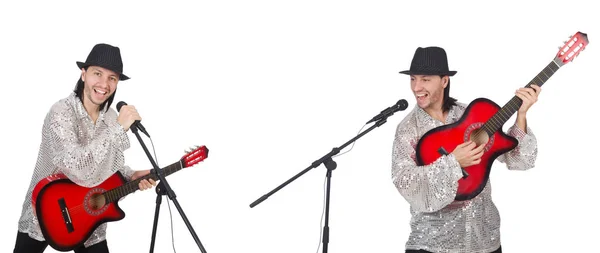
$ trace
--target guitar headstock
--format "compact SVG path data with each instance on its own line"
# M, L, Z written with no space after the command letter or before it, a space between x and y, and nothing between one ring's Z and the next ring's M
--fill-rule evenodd
M561 66L570 62L581 53L589 43L587 36L587 34L581 32L577 32L572 36L570 36L568 41L565 41L565 44L561 47L560 47L555 59L555 63Z
M208 157L208 153L209 151L206 146L202 145L203 146L196 146L187 151L185 155L181 158L181 163L183 168L191 167L192 166L200 162L201 162Z

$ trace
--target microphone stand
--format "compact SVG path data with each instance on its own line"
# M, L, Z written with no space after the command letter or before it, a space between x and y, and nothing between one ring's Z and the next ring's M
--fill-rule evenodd
M268 193L251 203L250 206L252 208L262 202L275 193L313 168L317 168L320 164L324 164L327 170L326 175L327 180L326 183L326 196L325 219L325 223L323 229L323 253L328 253L329 233L329 214L330 190L332 173L337 167L337 163L332 158L347 146L360 138L375 128L380 126L386 123L388 117L394 114L395 111L391 110L385 110L381 112L382 119L380 119L368 129L362 132L339 147L335 147L328 153L314 162L308 167L286 181Z
M171 199L175 205L188 229L201 251L201 252L206 253L206 252L183 210L182 209L176 197L175 193L170 186L165 177L162 170L158 166L152 157L143 141L140 136L138 132L137 126L131 124L130 128L139 141L143 149L151 163L154 168L151 172L155 175L158 180L160 180L156 187L156 191L157 195L155 212L152 235L151 241L150 252L154 252L155 239L156 237L157 224L163 195L167 195Z

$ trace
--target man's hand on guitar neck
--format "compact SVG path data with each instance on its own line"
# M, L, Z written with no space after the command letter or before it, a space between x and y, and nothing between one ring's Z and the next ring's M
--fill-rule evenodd
M533 104L537 102L539 94L541 93L541 89L538 85L532 84L530 88L522 88L518 89L515 93L517 97L518 97L522 100L522 104L518 111L516 123L518 127L526 133L527 127L526 114Z
M149 179L144 179L140 181L139 185L139 189L143 191L144 190L152 188L154 186L156 186L156 182L152 179L151 178ZM134 172L131 178L131 180L135 180L148 174L149 174L150 170L140 170L142 171L138 171Z

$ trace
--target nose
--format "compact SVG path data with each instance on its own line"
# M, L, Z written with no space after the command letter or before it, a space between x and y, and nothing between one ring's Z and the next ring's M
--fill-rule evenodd
M418 92L418 91L422 90L422 83L417 80L413 80L412 82L411 80L411 85L414 92Z
M109 86L109 82L108 78L103 78L105 77L101 78L100 77L99 85L103 88L105 88Z

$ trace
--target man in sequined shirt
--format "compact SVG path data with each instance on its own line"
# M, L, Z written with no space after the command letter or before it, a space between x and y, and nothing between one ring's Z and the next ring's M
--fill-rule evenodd
M62 173L76 184L87 187L92 187L101 183L116 172L120 172L127 180L133 180L148 174L149 170L134 171L124 164L124 151L130 147L127 132L135 120L142 120L134 106L126 105L121 108L118 116L114 109L110 108L119 82L130 78L122 73L123 66L119 48L106 44L98 44L93 47L85 62L77 62L81 75L73 92L53 105L47 114L42 129L42 141L32 178L26 194L18 224L18 232L14 252L40 253L44 251L48 245L42 234L32 206L32 190L39 181L53 174ZM82 246L73 251L77 252L108 252L106 237L106 222L96 229ZM156 182L144 179L140 181L139 188L143 190L151 188Z
M444 49L439 47L418 48L415 53L409 70L400 72L410 76L411 89L415 96L417 104L398 125L393 145L392 168L392 181L401 195L410 205L411 218L410 223L411 232L405 246L407 253L428 252L477 253L502 253L500 238L500 218L499 213L491 198L491 184L488 180L483 190L474 198L463 201L455 201L459 178L463 178L462 168L480 163L484 145L477 146L474 142L468 141L457 146L450 154L444 155L429 165L417 166L415 149L421 137L428 131L436 127L453 123L460 119L467 106L449 96L450 77L457 73L448 69L447 55ZM526 115L529 108L536 102L541 90L539 86L533 85L529 88L520 88L515 93L523 102L518 110L515 124L508 129L507 134L518 139L518 147L498 157L498 161L504 163L509 170L526 170L534 167L537 154L537 142L534 134L527 124Z

